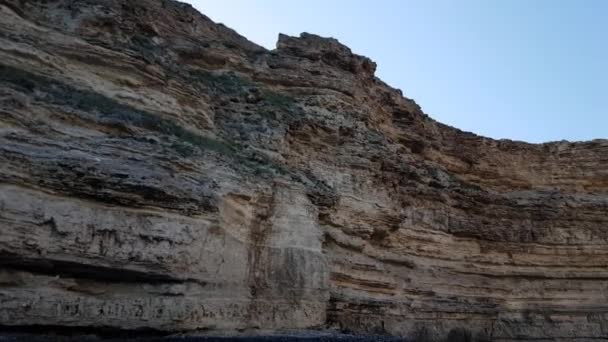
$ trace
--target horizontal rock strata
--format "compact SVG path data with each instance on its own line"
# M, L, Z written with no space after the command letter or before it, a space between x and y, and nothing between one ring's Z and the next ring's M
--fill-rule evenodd
M32 327L99 328L123 330L152 329L166 332L195 331L314 329L334 328L355 333L400 335L424 341L596 340L608 338L608 140L535 144L485 138L440 124L425 115L417 104L375 77L375 64L332 39L304 33L299 37L280 35L276 50L267 51L185 5L170 0L41 1L0 0L0 325L11 329Z

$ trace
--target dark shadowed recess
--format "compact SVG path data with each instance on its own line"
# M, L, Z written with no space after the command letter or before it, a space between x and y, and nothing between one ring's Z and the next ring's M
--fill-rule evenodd
M151 329L129 330L119 330L111 328L70 328L63 326L40 326L35 325L14 327L8 326L0 326L0 342L66 342L89 341L122 342L122 341L147 342L211 342L215 341L222 342L305 342L313 341L332 342L409 342L409 339L375 335L361 336L333 333L320 334L316 332L265 336L234 336L230 337L220 336L169 336L160 331Z
M68 261L36 258L25 258L9 252L0 252L0 269L8 269L48 275L53 276L59 275L63 277L72 277L104 281L127 282L162 283L179 283L184 281L161 273L152 273L126 269L118 267L114 268L112 267L98 266Z

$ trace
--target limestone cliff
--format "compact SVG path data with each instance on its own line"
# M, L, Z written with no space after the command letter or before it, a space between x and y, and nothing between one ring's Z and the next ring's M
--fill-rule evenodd
M304 33L299 37L280 36L276 49L269 52L200 14L188 5L168 0L0 0L0 326L5 327L81 327L131 330L149 328L164 331L336 328L361 333L385 333L432 341L460 335L476 340L595 340L608 338L608 140L535 144L485 138L437 123L423 113L417 104L375 77L375 64L332 39Z

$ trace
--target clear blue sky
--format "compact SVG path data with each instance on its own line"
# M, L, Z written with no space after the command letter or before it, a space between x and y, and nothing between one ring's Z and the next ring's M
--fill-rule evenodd
M190 0L194 6L209 17L234 29L252 41L270 49L274 48L279 32L294 35L305 32L334 37L350 47L355 52L369 57L378 63L377 76L419 103L427 114L444 123L485 136L535 142L608 138L608 0L344 0Z

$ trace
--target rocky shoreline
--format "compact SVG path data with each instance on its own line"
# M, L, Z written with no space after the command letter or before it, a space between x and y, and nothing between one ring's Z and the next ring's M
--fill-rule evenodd
M136 336L126 337L107 337L105 338L93 335L84 335L66 336L50 335L10 334L0 335L0 342L77 342L81 341L86 342L310 342L314 341L325 342L407 342L407 339L387 336L369 335L355 335L332 333L321 334L312 333L288 334L260 335L248 336L244 335L222 336L181 336L159 337L140 337Z

